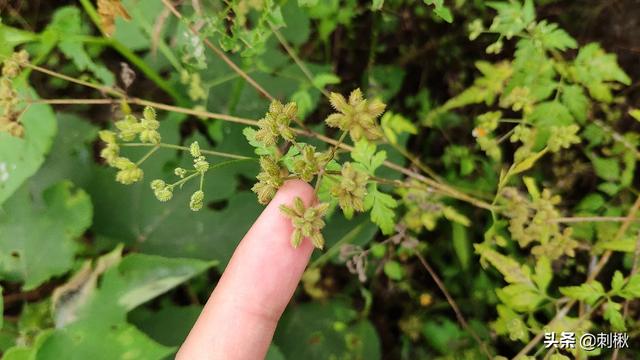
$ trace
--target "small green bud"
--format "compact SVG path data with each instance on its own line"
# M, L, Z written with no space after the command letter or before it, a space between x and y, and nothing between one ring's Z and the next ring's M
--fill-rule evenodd
M144 143L159 144L161 141L161 137L158 131L154 130L143 130L140 134L140 141Z
M126 115L124 119L116 122L115 125L119 132L119 137L126 141L130 141L134 140L139 133L145 129L139 121L132 115Z
M331 192L333 196L337 198L340 206L345 211L351 211L351 209L362 212L364 209L364 199L367 194L367 190L366 186L369 179L368 174L354 167L351 163L347 162L342 166L341 173L341 178L340 182L334 185Z
M188 171L182 168L178 167L179 168L175 168L174 173L177 176L181 178L184 178L186 176L187 172Z
M143 179L143 172L141 168L135 167L129 168L121 170L116 174L116 181L126 185L130 185Z
M198 211L203 207L204 193L203 191L199 190L192 194L190 201L190 207L192 211Z
M114 166L115 161L119 156L119 151L120 149L118 145L114 143L109 143L105 148L101 150L100 155L110 166Z
M267 146L271 146L276 144L280 135L286 140L291 141L296 137L293 131L290 127L290 124L297 114L297 106L295 103L291 102L285 105L276 100L271 103L268 113L264 117L257 122L259 128L255 135L256 140Z
M156 121L156 113L155 109L149 106L146 106L143 112L143 114L144 120L151 121Z
M198 158L194 159L194 167L197 171L202 173L206 172L209 168L209 164L204 156L199 156Z
M252 191L257 194L258 200L261 204L266 205L272 199L276 192L283 183L286 176L286 170L282 170L278 164L277 160L272 157L264 156L260 158L261 171L257 176L258 182L252 187Z
M173 195L172 188L170 187L165 187L154 191L154 194L159 201L164 202L170 201Z
M163 189L166 187L166 183L163 180L159 179L155 179L157 180L153 180L150 184L151 189L152 189L155 191Z
M108 144L115 144L117 140L116 139L116 133L112 131L107 130L103 130L98 133L100 139L104 142Z
M194 141L190 146L190 153L193 158L197 158L201 156L202 155L201 152L200 147L197 141Z

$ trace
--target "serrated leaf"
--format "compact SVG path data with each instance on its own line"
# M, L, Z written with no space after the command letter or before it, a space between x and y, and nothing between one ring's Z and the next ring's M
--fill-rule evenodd
M552 279L553 275L551 264L549 258L543 256L537 260L535 268L535 272L532 276L532 278L537 287L542 293L546 293L547 288Z
M609 300L604 304L603 309L604 309L603 314L604 319L609 321L614 331L622 331L626 330L625 322L620 310L622 308L621 304L617 303L613 301Z
M611 288L612 292L617 293L619 293L622 288L624 284L624 278L621 272L617 270L616 270L613 276L611 283Z
M376 145L367 141L363 139L356 143L354 149L351 153L352 159L363 166L367 171L370 175L374 175L376 169L380 167L385 161L387 156L386 151L382 151L376 152Z
M544 295L539 292L527 284L519 283L509 285L501 289L496 289L496 294L501 301L510 308L519 312L531 312L535 310L540 302L544 301Z
M390 112L386 112L381 119L381 126L386 137L391 144L398 144L398 136L403 133L416 134L417 130L416 126L407 119L401 115Z
M601 283L597 281L590 281L592 282L581 284L580 286L576 286L560 287L560 292L564 295L576 300L584 301L590 305L594 305L596 301L605 295L604 289Z
M595 172L597 176L605 180L610 181L615 181L619 179L620 175L620 167L617 158L609 158L599 157L594 154L593 153L590 157Z
M365 210L370 210L370 216L372 221L379 226L383 234L388 235L393 233L395 225L395 214L394 210L397 206L397 202L393 197L378 190L377 185L374 183L369 185L368 189L368 193L364 201Z
M328 85L338 84L342 81L339 77L332 73L321 73L314 76L313 81L314 86L319 87L317 88L323 89Z
M497 269L504 277L507 282L515 284L521 283L522 284L527 284L533 288L533 285L529 268L520 264L513 259L501 254L484 244L475 244L474 246L477 253L480 254L482 259L487 261Z
M580 123L584 123L586 121L589 104L589 101L582 87L577 85L566 85L562 87L561 99L562 103L569 109L571 113Z
M620 294L622 296L626 299L631 299L640 298L640 273L636 273L630 277L627 283L624 287Z
M575 49L578 45L575 39L568 34L565 30L559 28L558 24L552 23L543 20L539 22L534 30L534 37L539 40L544 48L552 50L555 49L562 51L569 49Z
M607 82L618 82L629 86L631 81L628 75L622 70L618 64L616 55L607 53L596 43L590 43L580 48L574 64L571 70L576 79L589 90L590 95L596 99L605 102L612 102L611 86Z
M0 277L5 280L15 282L24 282L23 290L32 289L54 276L63 274L71 269L78 245L75 241L91 223L92 215L92 205L89 196L82 190L74 188L70 182L61 182L45 191L43 197L45 204L44 208L37 208L30 198L28 190L25 186L9 200L4 205L0 211L0 271Z

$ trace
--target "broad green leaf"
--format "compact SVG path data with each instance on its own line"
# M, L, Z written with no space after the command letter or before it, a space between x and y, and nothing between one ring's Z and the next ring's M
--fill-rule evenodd
M57 129L55 116L50 106L45 104L30 104L18 119L24 127L24 138L14 137L5 132L0 132L0 206L15 191L19 188L24 181L35 173L42 164L55 136ZM14 84L22 96L37 99L36 93L30 89L25 87L21 80L16 80Z
M342 81L339 77L332 73L321 73L314 76L313 81L314 86L323 89L328 85L338 84Z
M71 269L78 244L74 241L91 225L92 213L92 206L90 198L83 190L75 189L70 182L61 182L43 192L44 207L39 207L30 199L28 188L24 187L5 203L0 211L0 261L0 277L7 281L24 282L23 288L27 290L32 289L54 276L61 275Z
M564 52L567 49L575 49L578 45L575 39L562 29L556 23L549 23L545 20L541 20L533 30L533 37L541 42L543 47L550 50L556 49Z
M628 75L618 65L616 55L607 53L596 43L590 43L580 48L573 67L571 67L571 71L576 80L586 87L589 91L590 95L597 100L610 103L613 99L609 82L618 82L629 86L631 81Z
M371 220L380 227L383 234L388 235L393 233L395 225L395 212L394 210L397 206L397 201L390 195L380 192L377 187L377 184L374 183L369 185L368 189L368 193L365 198L364 203L365 209L370 211Z
M388 260L390 261L385 262L383 269L386 276L393 280L399 281L400 279L401 281L404 276L404 270L401 264L396 261L392 260Z
M560 292L564 295L576 300L585 301L590 305L594 305L596 301L605 295L604 289L601 283L597 281L593 281L588 283L585 283L579 286L560 287Z
M590 159L594 167L594 170L597 176L605 180L611 181L615 181L619 179L620 175L620 168L618 160L615 158L609 158L599 157L595 154L591 154Z
M324 303L306 303L291 307L286 310L280 322L273 341L278 347L286 359L298 359L321 360L333 358L380 359L381 355L380 343L375 328L366 320L359 320L356 312L342 302L336 300Z
M184 341L190 330L195 323L203 308L201 305L178 306L171 304L167 304L162 306L159 310L153 310L146 307L140 307L132 311L128 315L129 321L154 340L162 345L174 347L180 346Z

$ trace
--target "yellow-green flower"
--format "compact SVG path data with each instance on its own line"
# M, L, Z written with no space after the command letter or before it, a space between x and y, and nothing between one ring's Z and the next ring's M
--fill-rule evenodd
M340 206L345 211L349 211L353 210L361 212L364 211L364 199L367 194L366 184L369 178L369 175L363 171L356 169L351 163L347 162L342 166L341 173L341 180L332 187L332 195L337 198Z
M297 106L295 103L291 102L284 105L275 99L271 104L267 113L264 118L260 119L257 124L259 128L254 138L266 146L271 146L276 144L280 135L286 140L290 141L294 139L295 135L290 127L290 123L295 117L297 113Z
M350 136L355 142L363 138L374 140L379 138L383 135L375 119L384 112L386 105L377 99L371 101L364 99L361 91L359 88L352 91L347 101L341 94L335 93L330 93L330 104L339 112L330 115L325 121L329 127L336 127L344 131L348 131Z
M314 206L305 207L303 201L298 197L296 197L292 206L281 205L280 209L287 217L291 219L294 229L291 239L291 243L293 247L298 247L305 237L310 239L316 248L322 249L324 245L324 238L321 232L325 224L323 219L329 207L329 203L321 203Z
M274 158L267 156L260 157L261 172L257 176L258 182L252 187L252 191L257 194L258 200L261 204L266 205L272 199L276 192L282 185L287 174L283 169L282 170Z

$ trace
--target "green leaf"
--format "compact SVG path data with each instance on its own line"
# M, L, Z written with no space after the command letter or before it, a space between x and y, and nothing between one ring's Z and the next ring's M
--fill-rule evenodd
M553 277L553 273L551 265L549 258L543 256L538 259L536 263L535 273L532 278L537 287L543 294L546 293L547 288Z
M471 222L466 216L459 212L455 208L450 206L447 206L443 208L443 214L445 218L449 220L462 225L466 227L470 226Z
M624 287L620 294L622 296L626 299L631 299L640 298L640 273L636 273L630 277L627 283Z
M608 54L596 43L590 43L580 48L573 67L570 69L576 80L586 87L592 97L599 101L608 102L612 102L611 86L608 82L618 82L629 86L631 81L628 75L618 66L616 54Z
M353 160L360 164L368 171L370 175L374 175L377 168L381 166L387 158L386 151L382 151L376 152L376 145L367 141L363 139L359 141L355 144L354 150L350 153Z
M603 314L604 319L609 321L614 331L625 331L626 329L625 322L620 310L622 308L621 304L617 303L613 301L609 300L604 304L603 309L604 309Z
M521 265L515 260L503 255L492 249L487 244L474 244L474 247L477 253L481 255L482 260L486 260L498 270L504 277L507 282L515 284L519 283L528 284L533 287L531 279L530 269L523 265Z
M300 90L296 92L291 96L291 101L297 104L298 113L298 117L304 119L313 109L313 102L311 96L307 90Z
M2 206L0 221L0 277L11 282L24 282L24 290L33 289L53 276L62 275L71 268L78 245L74 240L91 224L92 214L92 205L89 197L83 190L75 189L70 182L61 182L45 191L43 195L45 206L39 209L30 199L28 189L24 187Z
M601 283L597 281L590 281L592 282L581 284L580 286L576 286L560 287L559 289L562 294L576 300L584 301L590 305L594 305L596 301L605 295L604 289Z
M467 229L462 225L453 221L451 224L452 228L452 244L455 252L461 264L463 269L468 269L470 264L471 256L470 250L471 244L467 234Z
M417 130L416 126L407 119L401 115L390 112L386 112L381 119L381 126L385 135L391 144L398 144L398 136L403 133L413 134L417 134Z
M519 312L531 312L535 310L540 302L544 301L544 295L539 292L535 289L526 284L518 283L520 284L512 284L500 289L496 289L496 294L501 301L510 308Z
M0 132L0 205L19 188L24 181L35 173L45 160L45 156L49 150L57 130L55 115L49 105L33 103L29 105L18 119L24 127L24 138L13 137L6 132ZM22 97L34 99L38 98L36 93L17 79L14 85Z
M339 77L332 73L321 73L314 76L313 81L314 86L319 87L317 88L323 89L328 85L338 84L342 81Z
M629 115L636 120L640 122L640 109L633 109L629 110Z
M611 284L611 288L612 292L617 293L619 293L624 285L624 278L621 272L617 270L616 270L613 276Z
M576 85L566 85L562 87L561 98L562 103L568 108L571 113L580 123L586 122L589 105L589 101L584 92L583 87Z
M368 186L368 193L365 198L364 205L366 210L371 210L370 216L372 221L379 226L383 234L388 235L394 232L395 224L395 214L394 210L397 206L397 201L390 195L380 192L377 187L377 184L373 183Z
M620 168L618 160L615 158L609 158L599 157L594 154L590 155L590 159L594 167L594 170L597 176L605 180L610 181L616 181L620 176Z
M384 263L384 272L386 276L393 280L397 281L401 280L404 276L404 270L402 266L398 262L393 260L390 260Z
M539 159L548 152L544 150L539 152L534 153L528 156L524 159L517 163L513 165L509 172L509 176L513 176L526 171L530 169L534 166L538 159Z
M274 337L274 341L286 359L307 359L311 360L340 359L367 359L376 360L381 358L380 342L375 329L367 319L359 320L357 312L341 301L333 300L325 303L316 302L299 304L287 309L281 319Z
M113 85L115 81L114 75L103 65L96 64L90 55L85 50L84 43L76 37L80 35L88 35L88 29L82 25L80 9L74 6L66 6L58 9L53 15L51 22L44 31L50 39L55 39L60 50L67 58L71 59L76 68L81 71L89 70L105 85Z
M371 5L372 10L379 10L383 7L384 3L384 0L372 0L372 7Z
M444 5L444 0L423 0L425 4L434 6L434 10L433 11L436 15L444 20L449 23L452 23L453 19L452 13L451 12L449 8Z
M546 49L552 50L555 49L562 51L569 49L575 49L578 45L575 39L562 29L556 23L549 23L545 20L541 20L536 26L533 31L533 37L541 42L542 46Z

